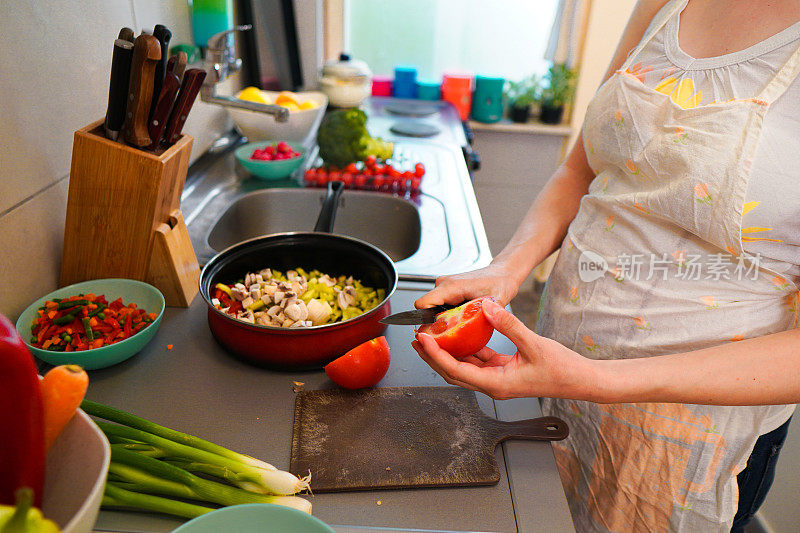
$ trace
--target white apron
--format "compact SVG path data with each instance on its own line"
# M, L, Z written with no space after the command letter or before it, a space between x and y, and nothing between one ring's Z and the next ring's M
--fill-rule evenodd
M626 72L628 62L599 88L586 113L583 135L588 161L596 175L567 234L542 298L537 332L593 359L635 358L688 351L787 330L797 325L798 287L743 250L741 236L742 213L749 171L766 111L800 72L800 50L794 53L758 97L684 109ZM577 531L730 531L738 500L736 476L744 467L758 436L777 428L791 416L794 405L738 407L648 403L600 405L581 401L542 399L543 412L566 419L571 436L553 446ZM681 5L680 0L658 14L631 58Z

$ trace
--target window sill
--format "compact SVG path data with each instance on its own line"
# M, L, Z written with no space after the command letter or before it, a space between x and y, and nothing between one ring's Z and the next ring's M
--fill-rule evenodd
M475 131L487 131L505 133L532 134L541 135L549 135L565 137L569 137L573 131L571 126L567 124L552 125L534 121L530 121L526 123L515 123L507 119L503 119L495 123L484 123L470 120L468 124Z

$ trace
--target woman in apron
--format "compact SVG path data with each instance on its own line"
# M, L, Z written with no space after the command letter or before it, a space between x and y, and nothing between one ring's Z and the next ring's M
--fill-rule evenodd
M496 329L516 344L517 354L499 354L487 348L462 362L454 359L423 334L413 343L422 358L451 383L502 398L540 396L544 413L566 419L571 435L553 447L576 528L580 531L740 531L764 500L794 406L800 399L800 331L797 326L800 252L800 2L716 1L689 0L643 1L639 3L624 34L609 76L587 108L581 139L541 193L510 243L485 270L437 279L436 288L416 302L419 308L491 294L505 305L534 266L560 246L559 256L544 290L535 334L497 304L486 304L483 310Z

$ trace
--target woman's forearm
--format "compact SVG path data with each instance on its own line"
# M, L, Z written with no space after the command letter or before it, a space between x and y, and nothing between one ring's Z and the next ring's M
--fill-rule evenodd
M596 389L587 393L586 399L601 403L638 402L656 402L725 405L755 405L800 403L800 328L689 352L669 355L632 359L592 361L591 366L597 373Z

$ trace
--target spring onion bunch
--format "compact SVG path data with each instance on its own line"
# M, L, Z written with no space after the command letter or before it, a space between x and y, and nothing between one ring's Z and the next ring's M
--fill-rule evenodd
M197 437L164 427L124 411L84 399L81 408L90 415L113 422L95 421L111 442L111 461L103 505L153 511L191 518L210 511L215 508L172 499L191 500L227 506L245 503L271 503L288 506L310 513L311 503L295 494L309 489L309 476L302 479L253 457L238 453Z

